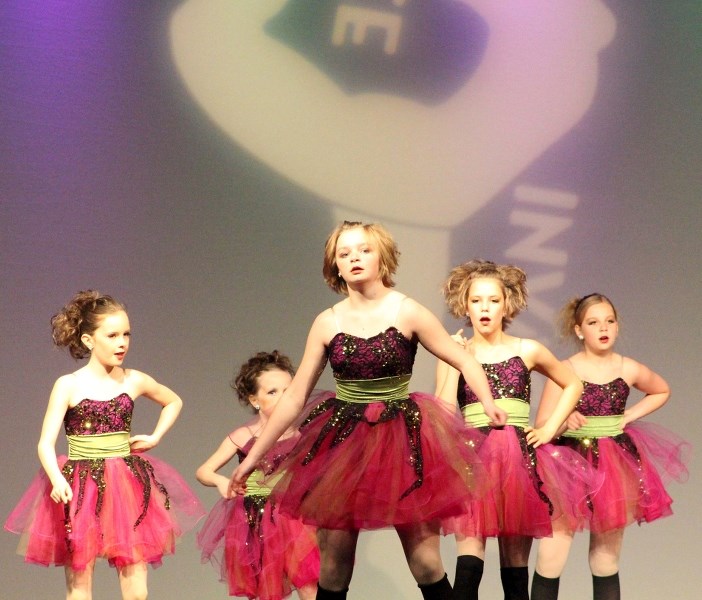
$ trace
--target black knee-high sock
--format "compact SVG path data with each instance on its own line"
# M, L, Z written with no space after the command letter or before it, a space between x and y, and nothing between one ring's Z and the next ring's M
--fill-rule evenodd
M594 600L620 600L620 585L618 573L612 574L614 575L601 577L593 575L593 596Z
M528 567L504 567L500 569L502 583L504 594L504 600L529 600L528 583Z
M457 557L456 572L453 589L454 596L455 600L478 600L478 590L482 578L484 566L484 561L476 556L470 555L461 555Z
M418 585L424 599L427 600L453 600L453 591L446 574L445 574L443 578L436 582L431 584L422 584Z
M345 600L347 597L348 588L344 590L340 591L333 591L325 589L318 584L317 589L316 600Z
M537 572L535 571L533 576L531 590L531 600L557 600L559 589L559 577L553 578L547 578L542 576Z

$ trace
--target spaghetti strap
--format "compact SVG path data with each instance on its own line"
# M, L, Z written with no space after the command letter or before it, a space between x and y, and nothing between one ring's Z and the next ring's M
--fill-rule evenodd
M584 381L577 372L575 368L569 358L564 360L569 365L571 369L576 375L581 382Z
M340 333L342 330L340 326L340 324L338 320L338 316L334 309L333 305L330 309L334 317L337 333Z
M401 307L403 303L407 298L408 297L404 294L398 303L396 312L392 323L392 327L396 327L397 325L397 321Z

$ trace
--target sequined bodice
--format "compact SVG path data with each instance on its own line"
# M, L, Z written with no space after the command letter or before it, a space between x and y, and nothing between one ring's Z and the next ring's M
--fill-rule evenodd
M363 338L341 332L334 336L330 342L327 350L334 377L338 380L354 380L373 379L411 374L417 347L417 343L407 339L396 327L390 327L384 331L369 338Z
M486 374L493 398L513 398L529 403L531 383L529 370L519 355L500 362L481 365ZM462 375L459 380L458 395L458 402L460 407L479 402L478 398L466 384Z
M65 430L67 435L88 435L110 433L124 431L129 432L131 428L131 422L134 403L129 394L123 393L108 401L83 399L75 406L68 409L64 417Z
M576 409L585 416L602 416L623 415L630 390L628 384L620 377L608 383L602 384L595 384L583 381L584 390Z

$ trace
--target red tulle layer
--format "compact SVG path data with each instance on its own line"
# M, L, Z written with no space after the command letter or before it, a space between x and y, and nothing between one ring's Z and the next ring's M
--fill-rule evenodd
M464 512L471 496L482 493L480 486L487 484L474 445L473 434L465 428L461 415L433 396L416 392L393 418L387 419L387 405L381 402L365 405L362 419L347 419L344 411L352 407L327 393L319 398L319 404L328 402L330 407L301 428L302 438L278 471L283 473L273 492L281 512L299 517L309 524L328 529L371 529L437 520ZM316 447L317 439L324 440Z
M50 497L52 486L44 471L39 472L5 523L6 529L21 536L18 552L24 556L27 562L43 565L69 566L74 570L82 570L96 558L106 558L112 566L120 567L141 562L159 565L163 556L174 552L176 539L193 527L205 512L199 500L176 470L154 457L149 457L156 481L164 486L168 492L168 509L166 498L154 483L150 480L147 510L139 524L134 526L144 511L145 485L133 474L123 458L104 458L104 477L105 487L100 510L97 515L98 486L89 474L86 478L81 506L78 510L79 478L77 467L72 482L73 498L69 504L69 528L67 524L64 505L53 502ZM60 467L67 461L66 456L58 458Z
M230 595L267 600L280 600L290 595L294 589L316 584L319 576L319 552L317 548L315 530L299 521L280 514L270 502L266 502L261 514L255 516L257 523L251 527L243 496L230 499L220 499L212 509L197 537L198 546L202 549L202 562L210 561L219 572L220 580L227 583Z
M582 529L590 515L589 497L601 486L601 478L595 469L574 450L549 444L527 449L523 429L507 426L502 429L494 429L485 434L479 448L479 454L492 486L483 497L472 500L465 514L442 522L442 528L445 533L457 533L470 537L484 537L520 535L539 538L552 535L552 522L561 518L560 524L572 530Z
M597 467L603 478L602 489L592 498L593 510L589 525L591 531L599 533L624 527L635 522L650 522L672 514L672 499L666 490L665 483L671 480L686 481L688 474L686 465L688 458L690 445L668 430L656 424L637 422L626 427L625 431L637 451L633 453L627 444L617 442L617 438L598 438L597 443ZM590 462L594 462L593 447L578 446Z

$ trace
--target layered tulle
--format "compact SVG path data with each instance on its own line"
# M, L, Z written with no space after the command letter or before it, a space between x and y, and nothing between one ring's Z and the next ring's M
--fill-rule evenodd
M68 505L53 502L50 497L52 486L44 471L39 472L5 523L6 529L21 536L18 552L29 562L44 565L68 566L75 570L82 570L96 558L104 558L117 567L143 562L157 566L164 555L173 553L177 539L196 524L197 520L204 515L204 509L196 496L175 469L151 456L147 459L137 454L128 457L73 461L74 469L70 482L74 497ZM59 464L62 468L67 461L66 457L59 457Z
M320 396L300 430L303 437L277 472L284 471L273 492L280 511L319 527L333 529L369 529L431 521L463 513L471 496L482 494L482 487L489 484L481 468L470 432L465 427L459 414L433 396L417 393L411 394L409 399L384 403L376 402L362 405L340 401L329 392Z
M210 512L197 537L197 542L202 551L202 562L210 561L218 572L221 580L227 584L230 595L267 600L279 600L291 594L293 589L316 584L319 574L319 553L317 547L315 530L299 521L280 514L275 506L263 497L239 497L229 499L220 499Z
M574 450L549 444L545 444L535 449L527 445L523 429L506 425L500 429L480 429L482 437L479 447L479 456L486 470L491 486L484 495L471 501L467 511L461 516L442 521L442 530L446 533L457 533L470 537L485 537L519 535L539 538L552 535L554 520L572 530L582 530L590 515L590 499L601 484L601 478L595 469Z
M623 435L610 438L600 438L586 442L568 437L565 442L580 452L591 464L595 465L603 478L602 488L592 499L593 511L588 524L591 531L598 533L621 528L634 523L650 522L672 514L672 499L666 490L665 483L671 480L684 481L688 475L686 464L690 448L689 444L663 427L649 423L636 422L626 427Z

